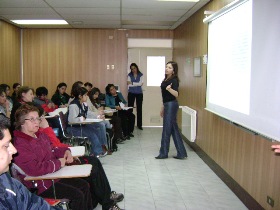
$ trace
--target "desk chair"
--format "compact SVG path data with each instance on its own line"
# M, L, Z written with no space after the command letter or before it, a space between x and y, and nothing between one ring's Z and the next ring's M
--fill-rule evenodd
M69 200L67 199L56 199L56 195L54 198L55 199L49 198L44 198L44 200L52 206L57 206L64 209L70 210L69 205ZM21 182L20 178L19 178L18 174L26 175L24 171L14 163L11 164L10 170L12 177ZM33 188L30 189L30 192L33 193L37 194L37 182L36 184L34 180L32 181L33 185ZM54 191L55 193L55 190Z
M72 132L70 135L67 131L67 120L63 112L59 112L58 118L61 132L62 134L61 140L69 142L70 145L75 146L85 146L85 154L88 155L90 154L91 148L91 144L88 138L89 137L83 137L82 134L82 126L80 123L81 135L82 136L74 136ZM70 129L71 127L73 125L70 125Z

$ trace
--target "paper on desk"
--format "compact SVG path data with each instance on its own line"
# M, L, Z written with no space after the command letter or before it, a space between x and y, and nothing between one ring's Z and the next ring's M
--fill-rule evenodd
M52 112L47 113L51 116L54 116L59 115L59 112L63 112L64 115L67 111L67 107L63 108L58 108Z
M126 110L134 108L132 107L125 107L125 105L121 102L119 102L121 109Z
M103 119L86 119L82 122L99 122L103 121Z
M104 110L105 115L107 113L112 113L118 111L115 109L108 109Z

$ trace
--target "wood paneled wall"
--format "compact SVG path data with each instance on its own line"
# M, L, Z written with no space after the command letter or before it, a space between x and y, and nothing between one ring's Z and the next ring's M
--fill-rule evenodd
M233 1L231 0L213 0L190 18L174 31L174 59L179 63L179 75L181 80L180 87L180 95L179 99L180 105L186 105L196 110L198 114L197 138L196 142L199 146L253 197L266 209L276 209L280 209L280 156L276 156L270 148L272 143L267 140L243 130L231 124L217 116L204 110L205 106L206 88L206 65L202 65L202 77L193 77L193 59L196 57L202 57L202 55L207 54L207 26L202 22L204 17L203 10L216 11ZM267 194L275 200L275 206L273 208L266 203Z
M4 83L9 85L12 88L13 83L18 82L20 82L20 29L5 22L0 20L0 69L1 75L0 80L0 84Z
M103 92L106 85L109 83L118 84L125 96L127 92L126 79L127 81L127 38L173 38L173 31L169 30L129 30L83 29L23 29L23 63L24 71L23 78L24 84L31 86L35 88L39 86L46 86L49 90L50 97L55 90L58 83L65 82L68 84L68 93L70 92L71 86L75 81L91 82ZM110 70L106 69L109 64ZM114 64L114 70L111 69Z

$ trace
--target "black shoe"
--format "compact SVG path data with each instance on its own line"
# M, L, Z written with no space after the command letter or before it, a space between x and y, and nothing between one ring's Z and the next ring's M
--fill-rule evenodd
M110 210L124 210L122 209L116 204L112 205L109 209Z
M135 136L131 133L127 136L132 137L133 137Z
M187 159L187 156L183 157L173 156L173 158L182 160Z
M137 125L138 129L143 130L142 126L138 126Z
M167 159L169 157L167 156L162 156L158 155L160 156L155 157L155 159Z
M124 137L126 140L130 140L130 136L129 135Z
M110 199L114 201L115 202L120 202L124 199L124 195L121 193L117 193L114 191L112 191L110 195Z

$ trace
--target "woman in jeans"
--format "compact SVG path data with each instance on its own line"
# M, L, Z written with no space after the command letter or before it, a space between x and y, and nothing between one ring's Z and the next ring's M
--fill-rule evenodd
M165 77L161 84L161 89L162 95L163 105L160 112L161 117L163 117L163 129L162 133L161 146L159 154L155 159L164 159L168 158L168 155L170 143L170 140L171 134L177 151L177 155L172 157L176 159L187 159L187 153L182 140L181 136L179 132L177 121L177 114L179 106L176 98L177 98L179 94L178 89L179 85L178 70L178 66L176 62L170 61L166 64Z

